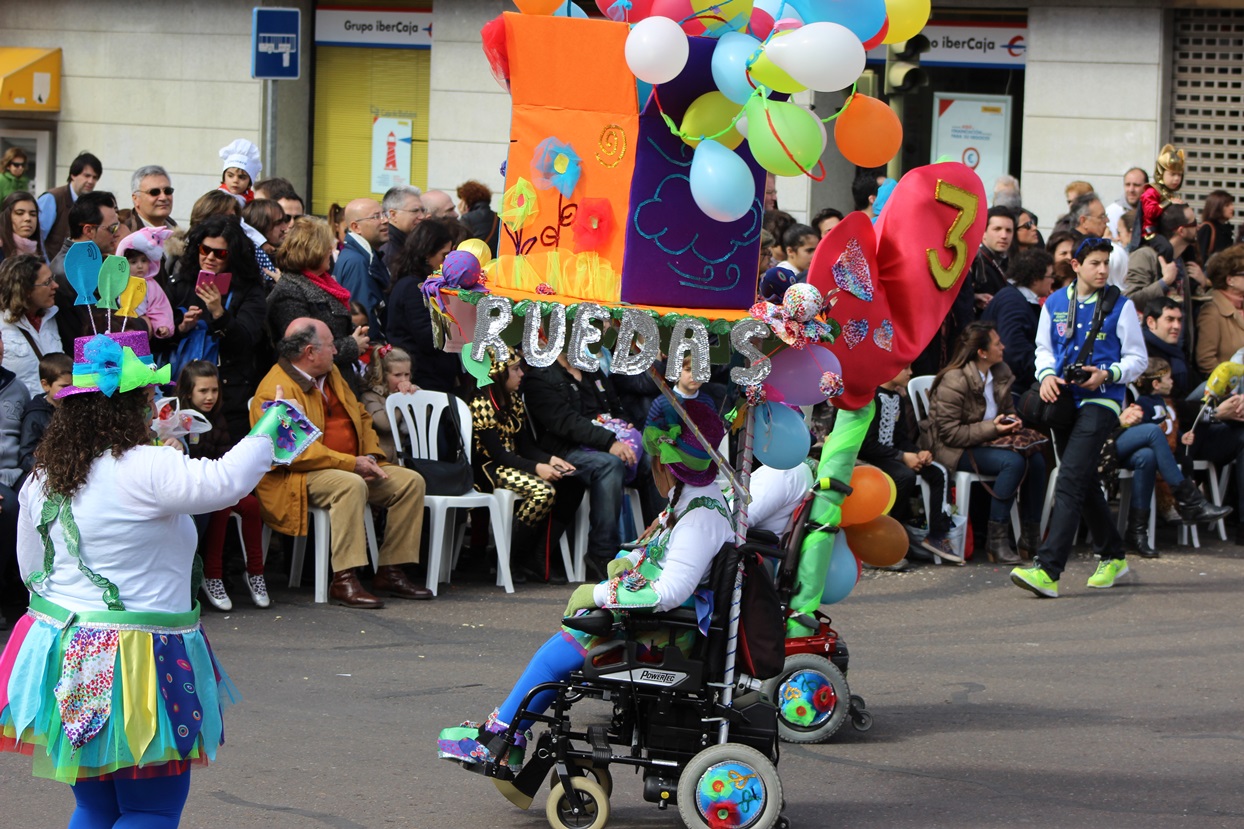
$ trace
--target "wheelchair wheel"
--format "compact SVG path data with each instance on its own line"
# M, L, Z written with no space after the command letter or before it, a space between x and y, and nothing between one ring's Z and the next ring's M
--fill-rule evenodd
M695 755L683 770L678 783L678 810L684 824L689 829L772 829L780 819L783 805L781 782L774 764L756 749L739 744L728 743L711 746Z
M820 743L829 739L841 726L848 716L850 695L847 680L838 668L825 658L811 654L796 654L786 658L781 674L763 683L762 691L777 708L779 736L785 741L795 743Z
M603 829L609 819L610 811L608 796L597 782L589 777L576 777L571 780L571 787L578 792L584 809L578 815L573 812L560 782L554 785L546 804L546 816L552 829Z
M602 789L607 797L611 797L613 789L613 782L611 773L607 767L599 767L587 760L573 764L572 773L578 773L586 778L594 780ZM556 771L551 773L549 783L551 787L557 785L559 781Z

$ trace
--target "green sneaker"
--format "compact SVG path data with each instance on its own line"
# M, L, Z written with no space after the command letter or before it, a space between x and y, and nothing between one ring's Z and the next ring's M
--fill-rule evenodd
M1107 559L1100 562L1095 572L1087 581L1087 587L1092 588L1104 589L1113 587L1117 579L1129 571L1128 565L1125 559Z
M1054 580L1037 564L1026 568L1016 567L1011 571L1010 576L1013 583L1018 586L1033 593L1039 597L1052 598L1058 598L1058 583Z

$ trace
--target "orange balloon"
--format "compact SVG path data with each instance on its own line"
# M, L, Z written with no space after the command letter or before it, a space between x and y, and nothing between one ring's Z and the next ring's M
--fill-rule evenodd
M901 149L903 134L902 125L894 111L880 100L856 93L851 99L846 108L835 120L834 136L836 144L843 157L855 165L863 167L880 167L890 161Z
M908 536L902 525L896 520L887 515L881 515L868 522L851 526L844 529L849 547L862 562L878 567L894 565L906 555L908 548Z
M527 14L546 15L551 15L560 7L565 5L566 0L514 0L515 3L522 12Z
M891 483L887 475L878 468L870 466L858 466L853 469L850 485L853 489L852 494L846 497L842 503L840 525L844 527L868 522L883 514L886 510L891 498Z

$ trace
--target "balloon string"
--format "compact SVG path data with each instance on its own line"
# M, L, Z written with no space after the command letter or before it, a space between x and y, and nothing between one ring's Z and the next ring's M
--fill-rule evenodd
M815 174L800 164L782 139L775 127L768 109L766 100L766 106L764 107L766 120L775 139L786 155L799 170L813 180L819 182L824 181L826 174L826 170L822 161L818 159L818 164L820 171L819 176Z
M824 119L820 119L822 123L828 123L836 119L845 112L848 107L852 102L857 93L858 80L851 85L851 90L843 104L834 114Z
M656 86L653 86L652 99L657 105L659 114L674 135L684 141L691 140L698 141L715 140L733 129L739 120L744 114L745 110L742 107L727 127L712 135L703 135L696 137L686 133L676 126L671 117L666 114L660 101Z

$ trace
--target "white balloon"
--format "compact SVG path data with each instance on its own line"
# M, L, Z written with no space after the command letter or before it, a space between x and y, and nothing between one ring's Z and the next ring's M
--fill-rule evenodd
M848 87L858 79L865 69L866 53L858 37L846 27L830 22L817 22L803 26L769 42L764 51L770 60L794 79L808 88L820 91L836 91Z
M629 68L636 77L649 84L658 85L672 80L681 73L689 58L689 43L686 35L677 22L665 17L650 17L642 20L631 29L625 45L625 57Z

